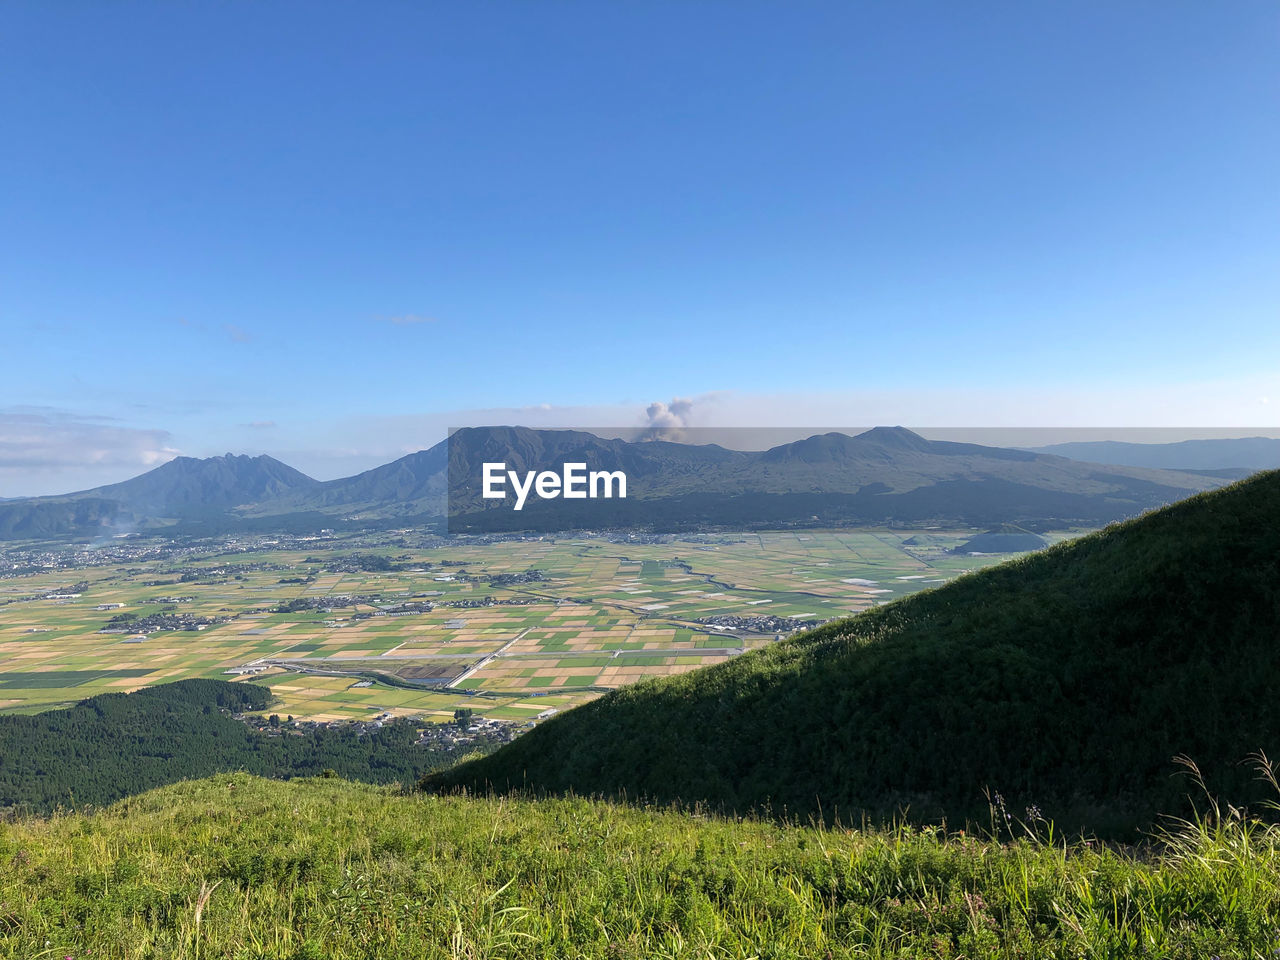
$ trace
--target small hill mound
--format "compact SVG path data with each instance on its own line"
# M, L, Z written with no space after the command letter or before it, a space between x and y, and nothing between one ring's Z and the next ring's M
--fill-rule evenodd
M1011 524L1004 524L971 539L954 550L955 554L982 554L1028 552L1042 549L1048 544L1044 538L1021 527Z
M890 814L908 804L913 817L987 818L986 790L999 791L1013 809L1035 803L1059 822L1105 831L1149 824L1158 812L1185 811L1186 782L1174 777L1173 756L1184 754L1199 762L1213 790L1239 799L1257 788L1243 759L1259 748L1280 756L1280 670L1275 657L1280 630L1280 473L1271 472L868 612L714 667L627 687L548 721L496 754L427 779L428 788L513 788L704 802L740 811L769 807L792 814Z

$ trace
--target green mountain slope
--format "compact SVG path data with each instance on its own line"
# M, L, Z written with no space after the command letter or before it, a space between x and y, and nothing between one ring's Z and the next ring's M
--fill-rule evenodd
M1280 755L1280 474L1273 471L1086 537L971 576L717 666L676 677L639 683L549 721L494 755L429 778L431 787L515 788L705 801L742 811L767 805L797 814L867 811L883 814L908 803L919 817L985 815L984 789L999 790L1012 805L1036 804L1062 821L1101 828L1149 822L1156 812L1185 809L1171 757L1186 753L1203 765L1212 786L1238 799L1250 791L1252 773L1236 763L1258 748Z
M327 481L252 505L244 511L246 515L263 517L314 512L336 516L351 514L382 517L441 516L445 513L447 498L447 445L440 443L427 450L418 451L354 476Z

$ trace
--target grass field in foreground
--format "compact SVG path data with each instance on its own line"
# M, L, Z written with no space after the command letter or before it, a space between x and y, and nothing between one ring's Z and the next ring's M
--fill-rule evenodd
M274 782L241 775L223 775L162 788L101 811L0 825L0 957L288 960L376 958L834 958L855 957L1272 958L1280 943L1280 829L1230 818L1186 827L1167 844L1132 855L1094 846L1029 838L996 840L930 831L860 832L729 821L579 800L530 801L408 795L333 779Z

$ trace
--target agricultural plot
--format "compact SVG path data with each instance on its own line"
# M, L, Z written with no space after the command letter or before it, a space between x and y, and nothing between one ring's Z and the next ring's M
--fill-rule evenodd
M210 553L198 559L53 571L0 579L0 711L33 712L91 696L189 677L233 678L269 685L279 700L275 712L313 719L366 718L372 714L418 715L447 721L460 705L493 717L531 721L644 677L677 673L722 661L813 622L843 617L1007 558L952 554L974 531L863 529L646 538L627 543L596 537L471 542L457 539L410 551L376 543L332 544L318 555L267 546ZM365 571L351 558L357 555L386 559Z

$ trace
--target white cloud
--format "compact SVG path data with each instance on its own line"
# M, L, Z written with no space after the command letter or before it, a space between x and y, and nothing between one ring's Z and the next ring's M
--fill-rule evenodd
M130 427L112 419L45 407L0 407L0 496L8 497L59 492L126 478L170 460L178 453L167 430Z

